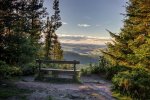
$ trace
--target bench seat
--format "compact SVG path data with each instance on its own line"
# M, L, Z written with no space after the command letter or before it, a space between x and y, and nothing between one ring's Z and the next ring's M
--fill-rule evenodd
M49 68L41 68L41 71L50 71L63 72L74 72L74 70L61 69L57 69ZM80 70L76 70L76 72L80 72Z

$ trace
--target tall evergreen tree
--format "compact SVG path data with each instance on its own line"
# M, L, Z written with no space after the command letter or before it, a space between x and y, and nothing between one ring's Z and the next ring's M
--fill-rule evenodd
M52 49L54 44L52 40L53 36L55 36L55 31L63 24L60 22L61 18L59 14L60 13L59 6L59 0L54 0L53 7L54 11L54 15L52 15L50 21L48 17L47 19L47 23L46 28L47 28L45 33L46 33L45 37L46 35L45 46L45 59L53 59L51 58L52 54Z
M126 11L127 13L125 14L126 18L124 21L124 26L121 30L121 32L117 35L111 32L109 32L112 37L114 39L113 43L109 43L107 44L108 48L106 51L102 51L105 56L112 64L117 65L123 65L128 66L133 68L139 66L150 69L150 0L129 0L129 2L127 4Z
M54 41L54 45L52 50L53 58L54 59L58 60L62 60L63 58L63 50L62 50L60 42L59 42L57 37L58 37L55 33Z
M22 63L22 64L26 62L31 61L31 57L32 58L36 55L37 51L37 46L34 44L38 44L38 39L32 38L33 37L39 37L39 33L41 25L38 24L39 23L34 23L34 25L33 27L31 23L35 22L40 21L40 16L45 12L44 10L40 11L38 10L41 9L42 9L42 3L44 2L37 2L31 5L30 3L38 0L0 0L0 4L2 4L0 7L0 52L0 60L6 61L7 63L11 64L15 64ZM30 12L30 11L35 12L32 16ZM37 20L31 21L34 19L39 19ZM31 8L35 8L33 9L31 11ZM39 26L37 28L36 24L37 25ZM34 33L34 35L31 34ZM32 17L33 16L35 17Z
M28 23L28 32L30 35L32 42L38 43L39 40L41 36L41 33L43 25L42 18L46 16L47 15L46 8L43 7L43 0L28 0L30 1L26 1L27 8L26 6L25 12Z

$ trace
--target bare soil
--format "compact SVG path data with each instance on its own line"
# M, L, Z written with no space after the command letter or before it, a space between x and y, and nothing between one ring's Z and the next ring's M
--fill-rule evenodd
M36 82L33 77L23 77L23 80L15 83L19 88L30 89L35 91L29 95L28 95L27 99L30 100L65 100L114 100L114 99L111 94L111 84L110 82L103 79L97 76L93 75L89 76L87 76L81 77L82 84L71 83L67 84L50 83L46 82Z

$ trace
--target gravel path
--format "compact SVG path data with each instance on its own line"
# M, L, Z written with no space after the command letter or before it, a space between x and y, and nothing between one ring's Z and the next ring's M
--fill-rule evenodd
M96 76L91 76L89 77L81 77L82 83L83 84L58 84L54 83L38 82L33 81L33 78L31 77L24 77L24 81L22 81L16 82L17 86L21 88L24 88L34 90L34 92L26 98L28 98L28 100L51 100L50 97L52 97L52 100L114 100L111 95L111 93L110 89L111 85L110 83Z

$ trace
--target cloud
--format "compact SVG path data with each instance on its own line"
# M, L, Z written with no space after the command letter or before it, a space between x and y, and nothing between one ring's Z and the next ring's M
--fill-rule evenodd
M67 25L69 23L65 22L62 22L63 25Z
M112 39L109 37L95 37L91 36L77 35L72 35L58 34L60 42L62 43L75 44L91 44L100 45L104 45L108 42L112 42Z
M64 34L56 34L60 37L79 37L86 38L90 38L103 39L112 39L109 37L97 37L91 36L79 35L70 35L66 34L62 33Z
M89 27L92 25L86 24L78 24L79 27L86 27L84 28Z

